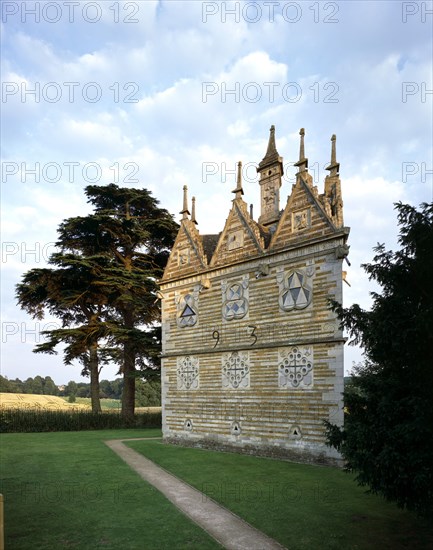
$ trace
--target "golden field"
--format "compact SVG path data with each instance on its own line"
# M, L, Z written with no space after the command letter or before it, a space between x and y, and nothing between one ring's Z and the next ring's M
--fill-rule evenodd
M154 406L152 407L135 407L135 413L154 413L161 412L162 408L161 406Z
M14 409L37 410L67 410L71 411L76 410L90 410L89 406L84 404L70 403L66 402L63 398L55 396L31 394L7 393L0 393L0 409Z
M91 411L91 403L90 398L77 398L77 402L73 403L68 403L65 398L46 395L9 393L0 393L0 409L50 410L79 411ZM101 399L101 405L104 412L120 412L120 400L117 407L112 406L115 400L105 399ZM150 413L161 412L161 407L135 407L135 413Z

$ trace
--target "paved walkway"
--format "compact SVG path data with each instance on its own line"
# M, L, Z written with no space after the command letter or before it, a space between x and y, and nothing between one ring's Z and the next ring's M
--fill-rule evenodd
M207 532L228 550L282 550L284 547L231 512L200 492L135 451L124 445L122 441L137 440L137 439L110 440L105 442L109 447L145 480L156 488L188 517ZM147 438L138 438L143 441Z

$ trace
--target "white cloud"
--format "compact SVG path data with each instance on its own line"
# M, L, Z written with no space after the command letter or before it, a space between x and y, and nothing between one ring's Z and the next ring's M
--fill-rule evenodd
M371 285L358 264L372 259L372 248L379 240L391 248L396 244L395 201L418 203L432 199L431 177L424 172L432 168L431 105L429 94L422 100L422 90L431 89L430 27L414 16L403 23L399 2L339 2L335 23L325 22L333 3L302 6L301 18L295 23L287 22L277 8L273 23L265 13L257 23L222 15L223 3L215 3L218 12L203 21L203 2L123 2L116 3L101 3L102 15L100 23L86 23L79 8L72 24L64 18L57 24L21 22L19 14L3 25L3 74L6 80L31 89L37 81L42 89L39 102L18 93L2 104L3 160L18 164L18 172L3 181L3 239L11 243L51 242L62 219L90 211L82 190L88 182L82 166L95 162L100 168L100 185L119 177L119 184L150 188L162 205L177 216L181 206L183 185L188 184L190 196L197 196L197 215L201 233L216 233L222 229L231 204L237 160L252 168L244 177L245 200L255 206L256 218L259 192L253 166L265 155L270 124L276 124L277 147L287 166L281 193L283 203L289 193L295 170L287 164L298 160L299 128L306 128L306 152L315 182L322 191L325 165L329 162L331 134L337 133L337 157L340 163L346 224L352 227L350 238L352 267L347 268L352 287L345 287L346 305L354 301L369 305ZM14 255L4 267L8 278L3 301L8 318L23 318L13 301L13 283L18 273L30 268ZM58 182L23 176L21 164L30 169L39 161L42 168L52 161L63 169ZM56 369L61 361L29 354L20 363ZM62 99L52 103L43 96L43 86L51 81L61 85ZM83 96L84 86L95 81L101 89L101 100L93 103ZM302 90L298 101L289 101L296 89L293 85L283 97L282 88L292 82ZM402 85L414 82L415 92L402 99ZM71 103L64 82L78 82ZM19 369L20 346L13 349L13 367ZM71 180L64 162L79 163ZM136 182L127 181L131 165L137 165ZM262 95L258 101L251 101L256 88L251 83L258 85ZM123 22L128 15L137 19L136 23ZM241 11L246 3L234 3ZM269 94L275 81L273 101ZM139 102L127 102L128 95ZM236 94L223 93L238 88Z
M228 134L232 137L238 137L247 135L250 129L249 125L248 125L247 121L242 120L238 120L234 123L229 125L227 129Z

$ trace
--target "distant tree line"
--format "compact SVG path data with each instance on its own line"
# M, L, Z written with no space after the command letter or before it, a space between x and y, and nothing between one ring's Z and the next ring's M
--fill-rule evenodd
M33 378L27 378L24 382L17 378L14 380L10 380L6 377L0 376L0 392L7 393L23 393L27 394L50 395L59 396L60 392L57 386L50 376L43 378L39 375Z
M80 397L91 398L91 383L69 381L66 385L58 387L50 376L43 377L38 375L33 378L30 377L23 381L18 378L11 380L0 375L0 392L7 393L22 393L27 394L50 395L64 397L71 397L75 398ZM139 407L142 406L161 406L161 386L159 380L155 380L145 381L137 378L135 392L135 405ZM106 380L100 381L100 389L99 398L121 399L123 386L123 378L118 378L112 381Z

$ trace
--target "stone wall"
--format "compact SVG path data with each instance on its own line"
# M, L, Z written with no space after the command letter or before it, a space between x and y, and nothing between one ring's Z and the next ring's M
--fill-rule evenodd
M327 299L331 297L341 301L341 259L336 258L336 248L344 242L341 236L320 244L266 257L267 275L255 277L266 258L207 272L208 288L201 288L203 273L161 286L164 296L163 327L164 348L163 369L163 437L173 440L192 441L223 448L229 445L236 448L268 449L265 454L293 456L294 449L299 457L323 456L334 459L336 455L324 443L323 418L341 425L343 421L341 393L343 389L343 338L336 319L327 306ZM184 296L191 296L190 305L196 316L193 326L178 326L178 316L185 304ZM230 302L238 305L242 315L238 320ZM298 297L299 305L291 296L291 291ZM230 300L229 292L234 291L235 300ZM299 277L305 277L299 290Z
M200 237L194 213L190 220L185 187L181 226L161 283L163 343L162 380L163 433L165 440L176 443L322 463L339 464L339 455L325 444L324 419L341 426L343 422L343 339L338 320L327 304L330 297L342 303L342 262L348 251L346 244L349 229L343 226L342 203L333 135L332 179L327 179L324 194L320 196L307 171L308 160L304 158L302 129L299 172L284 210L275 221L276 212L266 218L269 199L263 192L262 219L269 219L269 225L261 225L253 220L243 199L240 164L234 200L221 235ZM280 174L282 161L275 149L274 131L272 127L268 150L259 170L272 174L272 166ZM280 185L278 181L268 193L275 197Z

